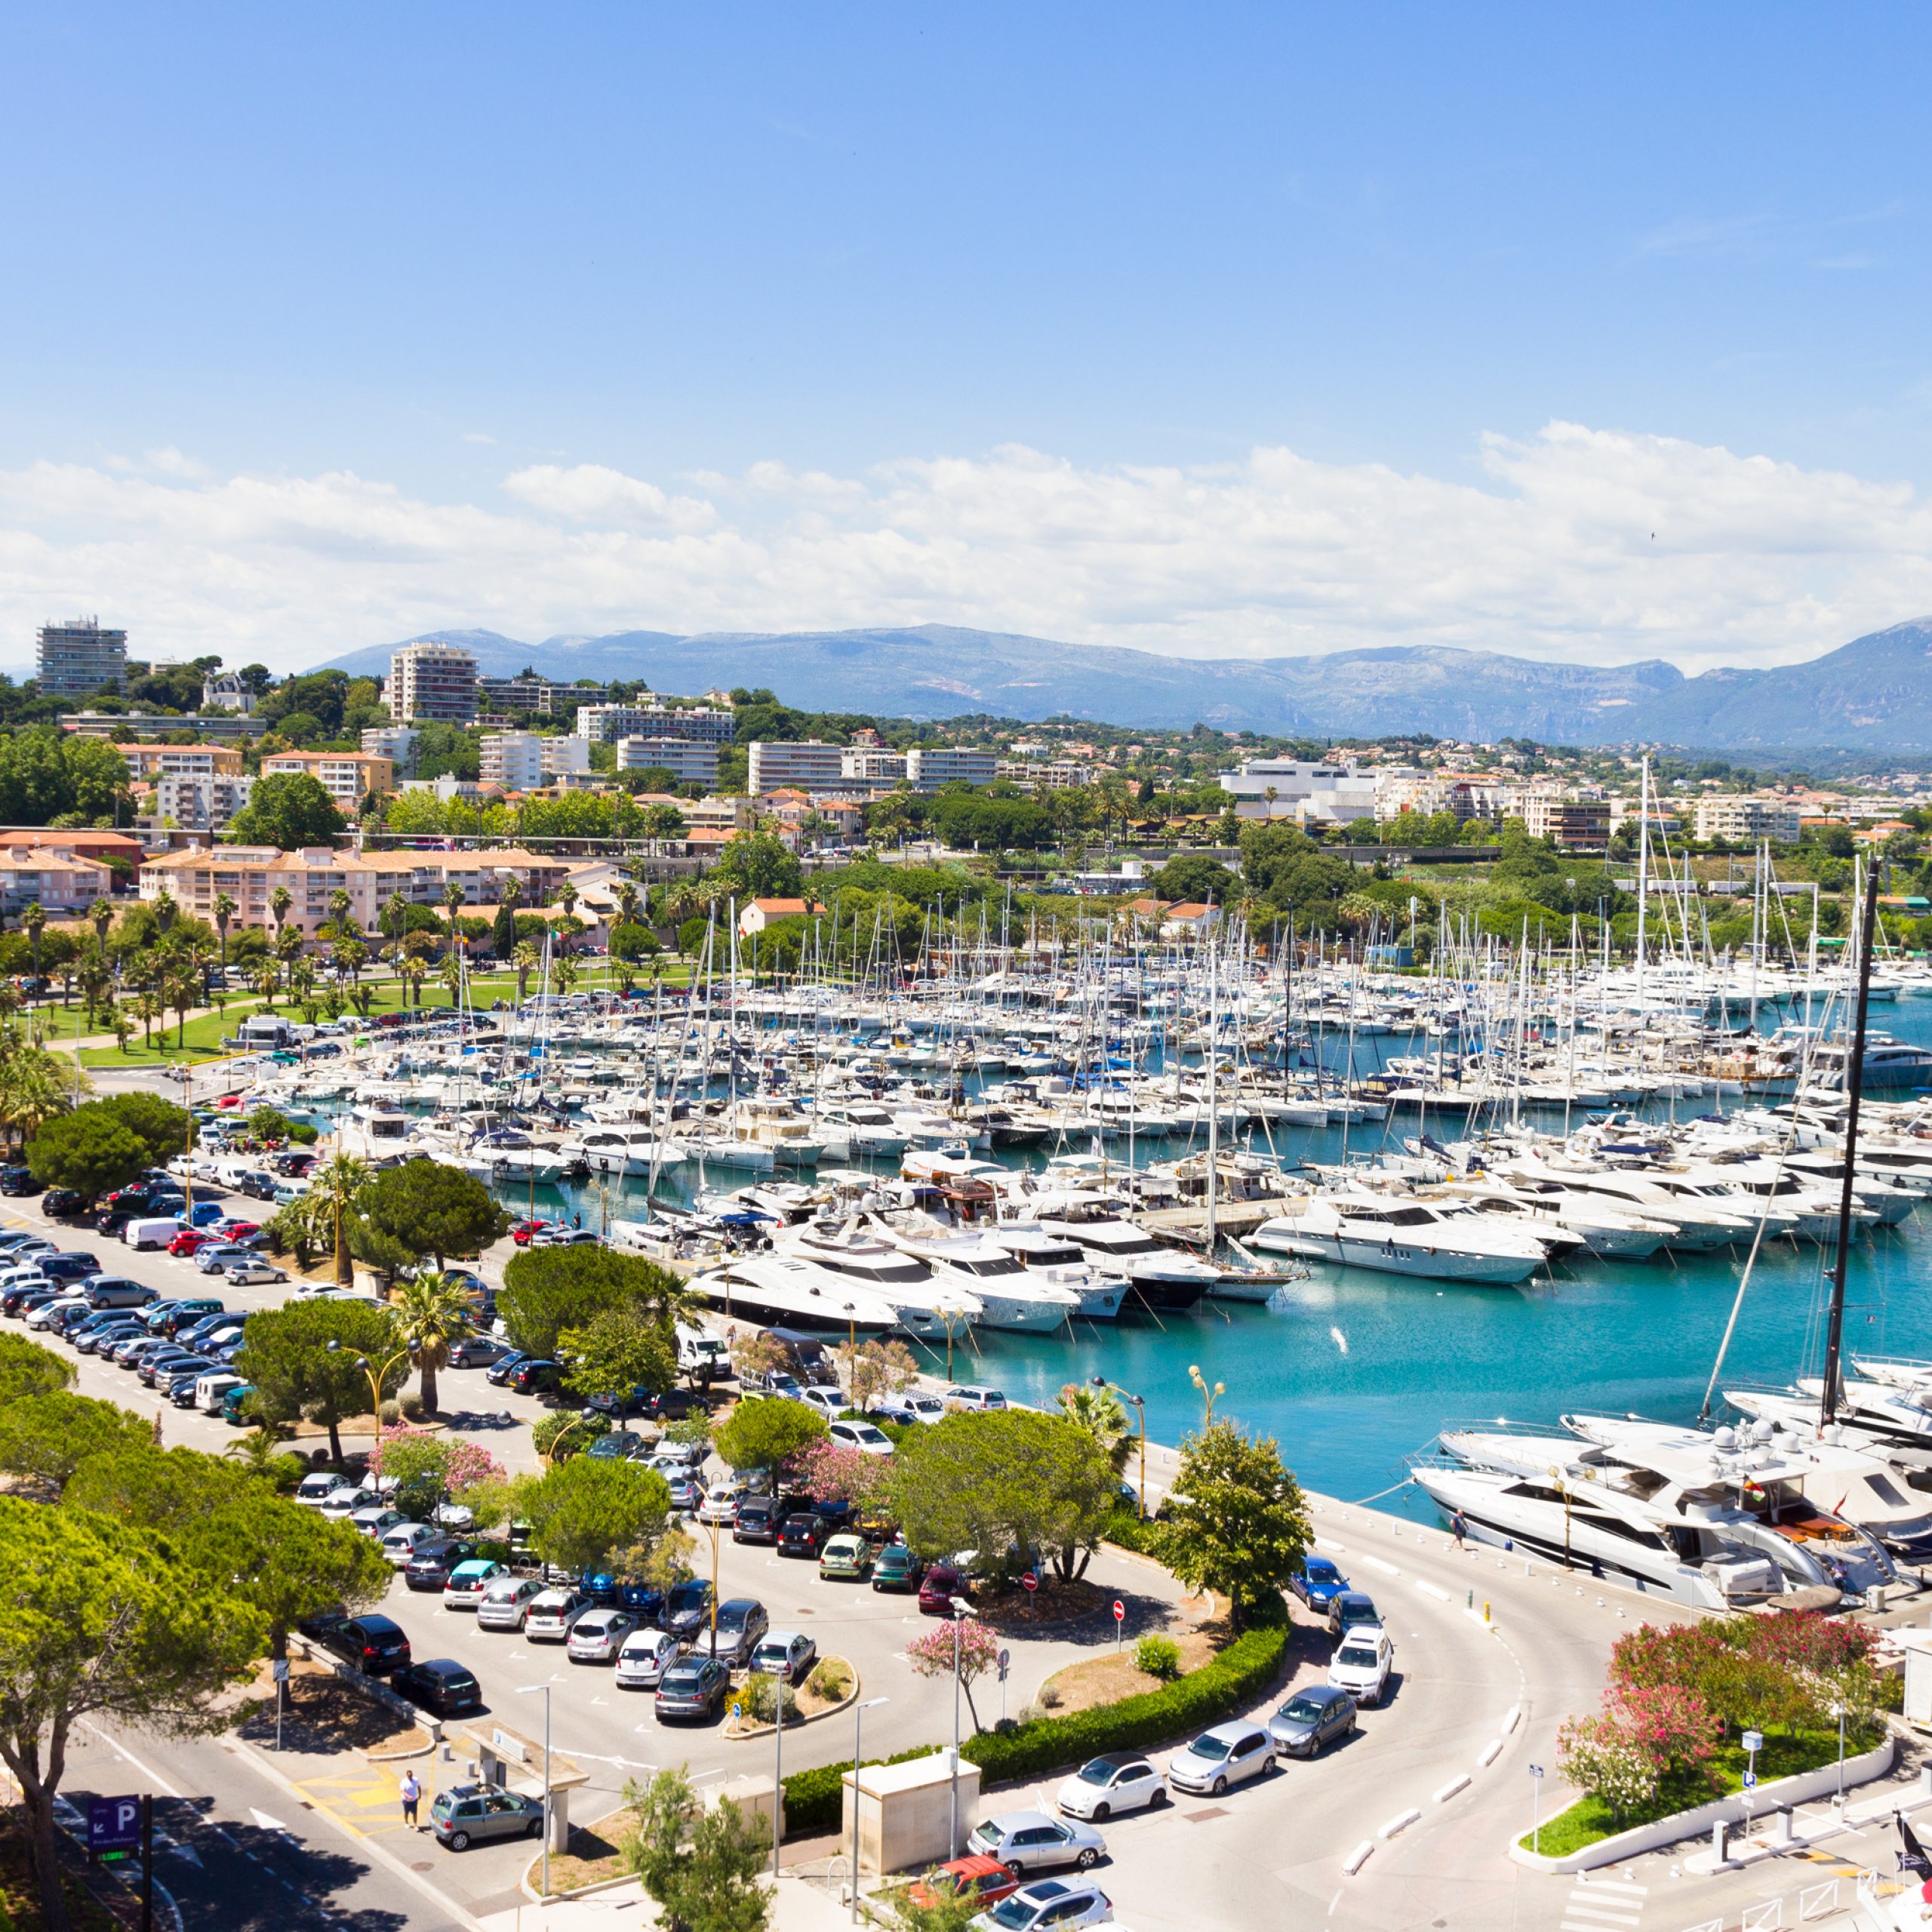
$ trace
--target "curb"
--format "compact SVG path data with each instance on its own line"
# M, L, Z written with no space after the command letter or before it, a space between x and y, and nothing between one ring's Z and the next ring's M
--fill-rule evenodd
M851 1706L860 1694L861 1680L857 1668L848 1658L833 1657L820 1660L843 1664L851 1676L851 1687L847 1696L838 1703L807 1716L801 1716L786 1728L797 1731L811 1724L836 1715ZM755 1720L743 1723L728 1715L719 1735L735 1742L772 1734L775 1725Z

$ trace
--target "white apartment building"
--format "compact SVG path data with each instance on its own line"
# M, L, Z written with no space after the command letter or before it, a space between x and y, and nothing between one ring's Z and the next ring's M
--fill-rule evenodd
M877 745L860 743L844 748L841 753L841 775L847 782L894 786L907 777L907 754Z
M221 831L246 806L257 780L251 775L230 776L162 776L155 780L153 817L158 823L188 830Z
M683 707L660 704L598 703L578 706L576 713L575 734L592 742L614 744L624 737L666 737L718 744L731 743L735 728L735 717L731 710L709 706Z
M72 915L85 912L96 900L110 894L114 875L106 866L51 844L46 846L8 846L0 848L0 908L11 916L36 903L52 916ZM60 834L51 831L46 835L50 841L59 841Z
M399 771L409 764L419 733L414 728L401 724L388 727L365 729L361 734L361 748L365 754L387 758Z
M127 634L124 629L103 629L95 617L82 617L63 623L43 625L38 632L36 678L44 695L88 696L106 686L120 689L125 682Z
M1057 789L1082 786L1091 782L1092 774L1087 765L1068 759L1019 758L998 761L995 774L999 779L1011 781L1028 790Z
M676 781L715 785L719 751L717 743L658 737L626 736L617 740L617 768L620 771L656 768L668 771ZM589 740L580 739L574 741L588 746Z
M1446 811L1454 814L1460 823L1472 819L1495 820L1503 816L1503 790L1491 774L1420 773L1408 769L1389 769L1378 775L1375 815L1379 823L1389 823L1407 811L1426 817Z
M1288 818L1300 824L1312 822L1346 823L1377 816L1377 788L1383 774L1359 770L1346 761L1306 761L1265 758L1243 760L1238 771L1219 774L1219 784L1232 797L1238 817L1246 819Z
M206 744L182 745L136 741L116 746L127 763L131 776L143 780L157 780L164 777L237 777L243 771L243 756L239 748Z
M259 768L262 777L302 774L315 778L337 804L352 814L359 809L362 799L371 792L383 793L394 789L395 764L386 758L365 752L337 752L291 750L263 756Z
M790 786L808 789L837 789L844 780L842 750L838 746L813 741L770 743L754 740L749 747L748 788L753 795Z
M942 785L958 781L978 786L991 783L998 774L998 758L993 751L953 747L915 747L906 752L906 779L914 790L924 793L936 792Z
M509 790L528 791L540 789L558 776L589 773L590 742L583 738L526 732L486 734L481 740L480 780L484 784L497 784Z
M476 680L478 703L491 712L515 712L561 717L579 706L601 703L606 688L597 684L558 684L537 676L499 677L479 674Z
M1752 844L1766 840L1776 843L1796 843L1801 834L1801 811L1796 804L1782 800L1737 795L1702 797L1696 801L1694 827L1696 838L1700 841L1721 839L1729 842Z
M420 719L465 723L475 717L477 708L477 672L475 657L469 651L448 644L424 640L407 644L393 654L386 694L392 719L400 725Z

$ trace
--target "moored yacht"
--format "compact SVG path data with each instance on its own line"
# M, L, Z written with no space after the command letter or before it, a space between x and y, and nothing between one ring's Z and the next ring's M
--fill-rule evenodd
M848 1334L881 1334L903 1324L900 1309L894 1302L857 1283L798 1257L774 1253L740 1258L691 1278L690 1286L732 1318L740 1318L767 1326L807 1327Z
M1130 1290L1121 1306L1164 1312L1193 1309L1219 1278L1220 1271L1207 1262L1164 1247L1143 1229L1120 1216L1115 1201L1085 1189L1050 1189L1015 1204L1016 1215L1024 1210L1044 1233L1075 1243L1094 1265L1124 1275Z
M875 1216L872 1223L884 1240L929 1266L937 1281L952 1283L979 1301L978 1321L987 1327L1017 1332L1048 1333L1063 1330L1081 1306L1079 1297L1069 1288L1035 1276L1024 1260L977 1229L959 1230L903 1225Z
M785 1257L807 1262L823 1272L891 1304L898 1324L914 1335L928 1339L959 1334L981 1315L977 1296L937 1278L925 1261L903 1252L876 1235L861 1232L851 1226L816 1221L777 1230L772 1236L774 1250Z
M1346 1189L1293 1199L1249 1238L1251 1246L1266 1251L1426 1279L1483 1285L1519 1284L1546 1264L1552 1247L1531 1227L1512 1228L1460 1204L1381 1195L1365 1189Z

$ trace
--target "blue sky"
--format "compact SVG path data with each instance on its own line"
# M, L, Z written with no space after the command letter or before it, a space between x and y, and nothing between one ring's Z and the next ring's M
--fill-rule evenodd
M164 648L259 646L306 658L444 621L508 629L771 627L933 619L1217 653L1421 639L1696 663L1805 654L1924 608L1932 338L1927 333L1927 17L1906 10L1546 8L367 7L16 10L0 32L1 223L11 299L0 306L0 658L55 608L104 606Z

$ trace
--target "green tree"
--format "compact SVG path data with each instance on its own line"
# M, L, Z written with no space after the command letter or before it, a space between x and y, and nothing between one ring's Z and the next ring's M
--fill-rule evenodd
M1124 1404L1113 1389L1078 1383L1063 1386L1058 1398L1063 1414L1071 1421L1088 1432L1106 1453L1117 1477L1126 1464L1133 1432Z
M738 1471L774 1469L808 1446L826 1438L828 1427L823 1418L802 1404L778 1398L754 1397L741 1399L716 1432L715 1448L728 1467Z
M20 1397L0 1407L0 1470L52 1493L63 1491L79 1466L94 1456L152 1444L152 1432L147 1423L114 1404L57 1389Z
M266 1637L264 1619L251 1605L216 1587L164 1541L87 1512L49 1509L16 1498L0 1497L0 1565L9 1581L0 1598L0 1755L20 1787L45 1932L63 1932L69 1922L61 1881L54 1810L74 1726L89 1718L178 1734L216 1730L232 1721L232 1712L212 1707L220 1694L246 1677Z
M18 1399L60 1392L70 1387L76 1373L72 1365L42 1346L15 1335L0 1335L0 1408Z
M713 898L731 897L741 903L750 898L798 897L803 887L801 861L776 835L761 830L740 832L726 843L704 887Z
M1170 1532L1167 1556L1174 1574L1194 1589L1218 1590L1229 1599L1235 1627L1241 1628L1263 1603L1278 1603L1279 1592L1300 1566L1312 1535L1303 1494L1294 1475L1284 1467L1274 1438L1250 1436L1224 1419L1186 1440L1163 1518Z
M69 1187L90 1198L124 1186L138 1177L152 1162L146 1143L103 1103L92 1103L45 1123L26 1147L26 1163L35 1177L46 1186Z
M635 1303L669 1323L691 1306L691 1294L676 1277L644 1259L585 1244L525 1250L512 1257L506 1267L499 1308L512 1344L525 1352L546 1357L557 1355L564 1331L585 1329L601 1311Z
M1097 1545L1113 1506L1118 1481L1110 1457L1090 1430L1069 1420L1017 1409L988 1414L956 1414L910 1436L895 1459L891 1498L909 1544L926 1555L965 1547L976 1548L1009 1571L1023 1562L1027 1551L1036 1546L1051 1558L1063 1579L1078 1578Z
M629 1298L617 1305L599 1309L583 1327L564 1330L557 1340L559 1358L568 1364L570 1387L584 1398L641 1386L662 1392L674 1386L677 1377L675 1346L670 1322L659 1312L637 1300Z
M114 1095L97 1103L118 1120L143 1144L151 1162L158 1165L186 1150L192 1122L188 1111L151 1094L137 1091Z
M614 1459L578 1457L557 1464L540 1475L519 1477L511 1486L513 1514L531 1524L531 1546L547 1561L576 1573L596 1567L613 1549L633 1549L662 1534L669 1521L670 1497L667 1484L657 1472Z
M238 844L295 850L306 847L331 845L347 826L332 797L317 779L304 773L275 774L257 779L247 805L234 817L230 830Z
M1158 899L1167 901L1212 902L1223 906L1236 882L1234 875L1223 865L1205 854L1196 852L1177 854L1148 879L1149 888Z
M470 1289L452 1274L423 1272L405 1281L392 1304L400 1339L410 1347L419 1366L421 1398L426 1411L433 1417L438 1407L437 1373L448 1363L451 1345L475 1332L475 1314Z
M229 1503L214 1512L186 1542L190 1558L213 1576L229 1577L232 1594L252 1606L266 1623L271 1655L285 1657L288 1632L302 1620L340 1604L353 1612L374 1608L385 1598L395 1574L377 1546L349 1524L331 1521L317 1512L283 1498L264 1496Z
M451 1257L474 1256L509 1231L510 1220L481 1182L458 1169L420 1158L381 1171L360 1195L360 1211L371 1228L415 1257L434 1259L440 1271Z
M624 1790L625 1803L637 1820L635 1830L620 1843L625 1864L658 1907L667 1932L763 1932L770 1919L771 1898L760 1878L770 1854L771 1831L763 1818L744 1819L734 1800L721 1798L714 1809L700 1804L683 1770L657 1772L647 1787L631 1780Z
M386 1400L399 1388L408 1371L393 1317L387 1309L345 1300L293 1303L250 1314L236 1368L257 1389L257 1411L279 1420L303 1415L328 1429L331 1460L339 1466L343 1459L339 1429L343 1420L370 1411L371 1390L368 1374L356 1365L359 1357L382 1371L382 1393Z

